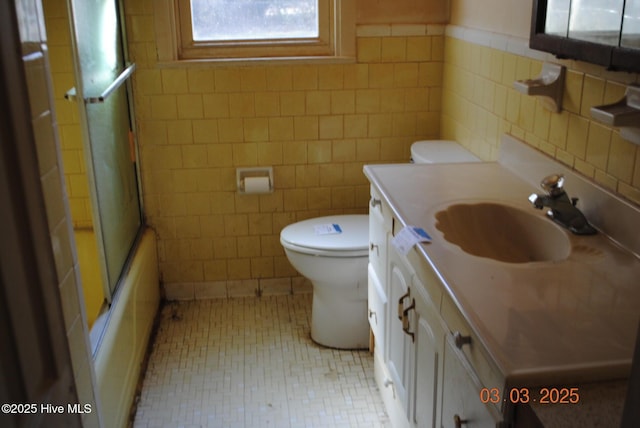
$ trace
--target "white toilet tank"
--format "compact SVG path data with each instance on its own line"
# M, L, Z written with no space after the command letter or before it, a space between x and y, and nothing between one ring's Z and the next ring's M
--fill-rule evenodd
M448 140L421 140L413 143L411 147L411 160L415 163L419 164L442 163L482 162L479 158L454 141Z

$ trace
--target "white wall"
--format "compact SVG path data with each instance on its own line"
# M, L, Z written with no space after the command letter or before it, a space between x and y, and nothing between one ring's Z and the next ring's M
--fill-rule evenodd
M451 0L451 15L450 24L493 32L525 38L529 37L532 7L532 0Z

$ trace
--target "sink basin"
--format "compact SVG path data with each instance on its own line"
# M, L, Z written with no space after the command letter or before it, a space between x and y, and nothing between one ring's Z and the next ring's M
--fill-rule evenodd
M570 241L566 233L552 222L534 212L529 212L503 204L487 202L479 203L455 203L436 213L436 228L443 233L445 240L460 247L466 253L508 263L522 263L565 260L571 251Z

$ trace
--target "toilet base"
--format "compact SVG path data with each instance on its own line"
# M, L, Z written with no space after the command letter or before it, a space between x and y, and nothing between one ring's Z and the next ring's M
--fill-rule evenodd
M314 286L311 325L311 337L313 341L322 346L339 349L369 349L369 327L367 313L368 308L367 301L367 284L365 280L356 284L350 284L343 287L329 286ZM342 288L353 291L336 294L336 288Z

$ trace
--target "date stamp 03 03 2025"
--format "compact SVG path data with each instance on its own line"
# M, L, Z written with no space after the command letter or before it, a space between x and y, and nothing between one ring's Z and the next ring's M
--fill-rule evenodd
M59 405L48 403L5 403L0 406L2 414L35 414L39 413L46 414L80 414L91 413L93 409L91 404L69 403L65 405Z
M579 389L575 387L560 388L556 387L543 387L534 389L522 387L523 388L512 388L508 390L508 393L503 396L499 388L482 388L479 392L479 398L482 403L490 403L495 404L508 401L514 404L539 403L540 404L577 404L580 400Z

